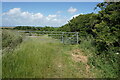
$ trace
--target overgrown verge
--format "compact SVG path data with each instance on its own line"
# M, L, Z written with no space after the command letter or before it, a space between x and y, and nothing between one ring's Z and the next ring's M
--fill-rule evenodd
M95 71L93 70L96 69L100 71L100 72L97 73L97 77L102 78L100 77L105 78L118 78L120 73L119 72L119 66L120 62L118 61L120 56L120 55L114 52L109 50L110 51L106 51L108 52L103 54L98 55L95 53L98 53L98 51L95 45L95 43L94 38L93 38L89 36L85 38L81 38L81 42L79 46L81 50L82 49L86 54L87 55L89 55L88 65L89 64L91 68L91 70Z
M23 38L22 35L21 36L18 32L11 30L7 30L3 29L2 32L2 46L3 52L1 53L4 53L12 51L15 47L21 43Z
M60 27L61 30L66 31L75 32L79 32L79 37L80 37L79 41L80 45L80 50L82 47L83 51L84 51L88 53L89 54L85 54L90 56L89 64L94 67L100 70L101 72L99 76L98 74L98 77L107 78L114 78L118 77L119 71L120 73L120 67L119 69L120 62L118 61L120 57L120 2L103 2L98 4L97 4L95 8L96 9L98 8L102 10L98 11L98 13L84 14L78 16L72 19L66 24L64 26Z

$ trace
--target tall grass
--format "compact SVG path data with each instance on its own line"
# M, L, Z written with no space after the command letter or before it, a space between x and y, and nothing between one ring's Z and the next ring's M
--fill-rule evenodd
M49 37L49 38L45 36L35 37L26 37L26 40L23 41L20 45L20 46L15 49L12 53L13 54L6 54L3 58L3 78L60 78L75 77L83 77L83 75L81 76L81 73L78 72L77 68L72 65L76 64L72 62L71 57L67 54L64 53L67 52L70 50L71 50L71 46L61 44L58 40L53 39Z
M15 48L18 44L22 42L22 37L17 31L9 30L4 30L3 28L2 33L2 45L3 53L7 52Z
M96 73L96 75L92 77L103 78L114 78L118 77L119 72L119 62L118 60L120 56L115 54L110 50L109 49L109 53L111 53L111 55L96 55L97 51L97 49L94 43L94 38L90 36L86 37L80 37L80 45L64 45L59 42L59 40L51 39L53 38L46 36L48 35L43 35L45 36L41 36L33 37L33 36L25 38L25 39L22 44L13 51L12 54L6 54L3 58L3 77L6 78L45 78L55 77L60 78L58 77L64 78L68 78L77 77L75 78L82 77L87 77L85 71L85 65L80 62L76 63L75 62L71 60L71 56L68 54L71 54L70 50L74 48L74 47L78 48L79 47L83 52L84 50L84 54L89 57L88 63L86 64L90 65L91 68L90 69L91 72ZM22 36L19 34L13 31L4 30L3 33L3 49L5 49L11 47L12 49L16 47L22 40ZM79 66L81 68L80 71L82 71L83 72L79 72Z
M92 36L89 36L85 37L80 37L79 41L80 39L80 43L79 48L81 49L86 53L88 53L86 55L90 56L91 54L91 56L96 53L97 50L94 43L94 38Z
M109 52L108 56L106 53L100 54L102 55L97 55L97 51L98 52L96 47L94 43L94 38L90 36L86 37L85 39L85 37L81 37L80 39L81 41L79 46L80 48L81 49L85 52L88 57L89 55L89 60L88 64L93 68L90 69L94 71L95 68L99 70L100 72L97 73L97 77L102 78L115 78L119 77L118 73L119 75L119 66L120 62L118 61L120 56L120 55L118 55L110 50L109 50L108 54Z
M93 73L88 73L88 75L87 76L86 70L86 66L85 64L81 62L77 62L72 59L73 50L77 48L79 48L75 45L65 45L59 42L61 41L54 39L50 37L46 37L48 36L46 35L42 36L36 36L38 37L32 36L26 37L26 39L11 53L13 54L6 54L3 58L3 78L88 78L89 76L94 77L96 76L94 75L90 75Z

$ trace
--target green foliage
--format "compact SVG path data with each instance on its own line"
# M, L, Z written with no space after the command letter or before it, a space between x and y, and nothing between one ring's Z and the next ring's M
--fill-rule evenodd
M68 23L63 26L59 28L47 27L47 26L43 28L44 27L31 27L19 26L14 28L14 29L23 30L31 30L48 31L57 31L74 32L79 32L79 37L80 48L81 48L85 51L91 55L92 55L90 58L89 64L94 67L100 70L101 70L101 76L99 77L108 78L113 78L118 77L119 72L120 70L119 68L120 62L118 61L120 56L120 2L102 2L104 3L99 3L95 8L95 9L99 8L101 9L98 13L98 14L93 13L80 15L75 18L71 19ZM9 44L11 41L11 39L9 39L8 42ZM6 42L5 41L4 45L7 46ZM90 53L94 53L95 54L90 54Z
M117 53L118 52L120 52L120 50L117 48L120 47L120 34L119 36L120 30L120 20L119 22L120 18L120 9L119 11L120 6L120 2L116 3L106 3L104 4L108 4L103 10L99 12L101 18L101 22L98 24L97 24L94 26L95 28L93 31L97 34L96 41L98 49L100 52L101 53L105 51L109 51L109 49L113 49L113 51ZM104 49L101 48L105 47L104 48Z
M6 50L6 48L12 49L18 45L18 44L22 42L22 37L18 32L10 30L3 30L2 33L2 49L5 50Z
M23 30L36 31L36 30L43 31L57 31L58 28L54 27L44 26L46 27L38 27L26 26L17 26L12 29L19 30Z
M101 76L98 77L107 78L118 78L119 76L119 66L120 62L118 61L120 56L114 53L115 54L110 54L106 56L107 55L93 56L89 58L89 63L88 64L92 66L90 67L93 67L94 69L94 67L101 71L101 75L100 73Z
M89 35L90 36L84 37L80 37L81 39L80 46L79 44L80 49L82 49L86 54L87 55L92 56L90 55L95 55L96 51L96 49L94 39L93 37Z
M12 29L23 30L37 30L38 29L39 31L39 28L34 27L30 26L17 26Z
M2 78L89 78L87 77L93 74L91 73L87 75L86 74L86 65L81 62L77 63L76 62L72 60L72 55L71 57L72 52L71 51L73 47L74 49L74 45L65 45L59 42L59 41L45 35L46 36L34 37L26 37L26 40L21 43L12 53L13 54L7 54L4 56L3 57L3 66L2 64L3 71L2 75L3 74ZM90 76L92 77L96 77L95 74L94 76Z
M93 13L89 14L79 15L78 17L74 18L73 19L69 21L69 23L61 27L61 29L68 29L70 31L75 32L75 31L79 32L80 42L80 47L85 51L94 51L91 53L95 53L91 59L93 59L90 63L104 72L101 73L105 76L101 76L103 77L118 77L118 73L120 69L118 67L120 64L118 61L120 56L119 57L120 51L120 2L102 2L104 3L99 3L95 9L99 8L102 10L97 14ZM91 47L96 48L92 50ZM87 37L92 36L90 39ZM119 54L116 54L117 53Z

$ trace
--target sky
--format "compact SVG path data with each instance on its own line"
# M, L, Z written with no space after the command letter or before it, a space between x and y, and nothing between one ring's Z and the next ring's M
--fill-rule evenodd
M105 0L0 0L3 2L103 2Z
M81 15L84 14L93 13L91 12L97 13L99 10L94 11L94 7L100 2L3 2L2 5L2 26L21 26L19 25L26 26L42 26L40 27L46 26L59 27L65 24L71 19L74 17L75 17L81 14Z

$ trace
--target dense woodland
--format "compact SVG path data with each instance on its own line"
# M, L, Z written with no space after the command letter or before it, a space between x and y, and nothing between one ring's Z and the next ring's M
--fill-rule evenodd
M38 27L22 26L18 26L12 29L17 30L27 30L52 31L56 31L73 32L79 32L79 45L83 44L85 42L83 41L91 42L85 46L89 50L91 50L91 46L92 47L96 49L93 51L94 58L91 58L90 61L90 65L92 65L104 71L103 73L105 76L103 77L110 77L108 76L114 77L118 77L118 75L120 71L119 67L120 65L119 59L120 55L120 2L102 2L104 3L100 3L95 7L95 11L98 8L102 9L97 13L83 14L82 14L72 19L66 24L61 27L57 28L51 27L45 26L47 27ZM91 44L90 45L90 46L87 45Z

